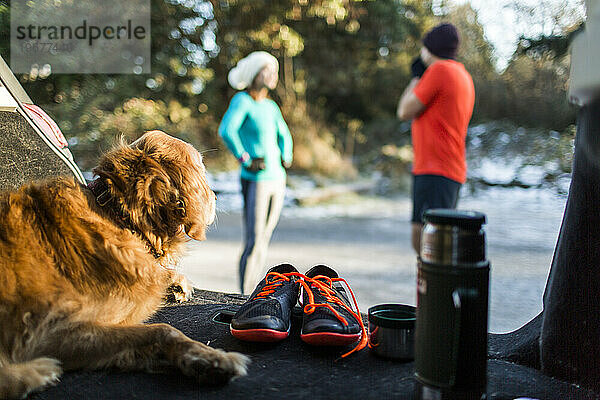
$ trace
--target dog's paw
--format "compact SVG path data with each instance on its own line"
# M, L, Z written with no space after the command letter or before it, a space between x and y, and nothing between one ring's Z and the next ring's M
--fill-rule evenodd
M220 355L216 359L212 361L212 365L208 369L205 374L203 380L210 384L217 384L228 381L235 378L247 375L247 370L250 363L250 358L247 356L237 352L226 352L217 348L215 351Z
M58 381L63 372L59 361L53 358L39 358L27 363L27 366L30 367L31 376L34 377L41 386L55 385Z
M193 287L185 276L177 272L173 272L172 281L170 286L167 291L167 301L174 303L180 303L185 302L190 300L193 295Z
M246 375L248 366L250 359L245 355L235 352L228 352L218 349L214 349L197 342L193 342L195 346L190 346L180 359L180 368L185 375L196 377L200 383L208 385L219 385L227 383L230 380L237 377Z
M31 361L15 364L10 364L6 365L0 369L0 398L25 398L29 393L37 391L47 386L54 385L58 382L63 371L58 360L51 358L38 358Z

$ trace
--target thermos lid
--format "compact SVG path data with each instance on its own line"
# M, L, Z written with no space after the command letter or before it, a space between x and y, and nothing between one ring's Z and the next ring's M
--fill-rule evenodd
M486 223L486 218L485 214L479 212L473 211L449 209L431 209L424 212L423 219L425 223L428 223L446 225L456 226L467 229L474 229L479 230L482 225Z

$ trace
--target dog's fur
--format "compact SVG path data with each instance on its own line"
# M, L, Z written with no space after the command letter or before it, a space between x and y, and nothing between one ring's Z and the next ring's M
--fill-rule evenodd
M25 185L17 191L0 193L0 398L20 398L57 381L63 370L115 367L124 370L159 371L166 367L175 367L205 383L223 383L233 377L245 374L248 358L240 354L214 349L193 340L167 324L142 324L159 306L173 277L167 265L178 256L187 236L203 241L206 227L212 223L215 215L215 194L207 187L201 155L190 145L159 131L151 131L127 147L123 142L102 157L94 173L106 183L116 206L112 209L99 206L93 193L86 187L69 178L60 178Z

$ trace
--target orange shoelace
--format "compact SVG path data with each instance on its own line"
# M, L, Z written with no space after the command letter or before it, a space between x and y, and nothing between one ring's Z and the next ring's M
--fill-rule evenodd
M263 299L270 295L274 293L277 287L283 284L284 282L289 281L291 276L305 277L303 275L296 272L284 273L272 272L268 272L265 277L265 282L267 285L263 287L261 291L254 296L254 299Z
M342 355L341 358L344 358L353 353L361 350L367 345L368 337L358 306L354 293L346 281L342 278L333 278L322 275L318 275L312 278L304 276L300 282L307 294L310 302L304 306L304 311L307 315L313 313L317 307L324 307L330 310L343 325L348 326L348 322L330 303L335 304L341 307L351 314L359 323L361 330L361 338L359 343L350 351ZM343 282L351 295L356 311L347 306L341 299L337 297L337 293L333 288L333 282ZM323 295L328 303L315 303L314 296L311 286L317 289L321 295Z

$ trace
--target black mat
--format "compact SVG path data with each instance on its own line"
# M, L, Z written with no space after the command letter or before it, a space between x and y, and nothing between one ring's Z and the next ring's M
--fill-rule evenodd
M307 346L298 337L298 324L293 328L291 337L277 344L254 344L240 342L229 334L228 325L215 322L211 319L216 316L226 317L226 311L235 309L236 305L218 304L194 304L163 308L150 322L166 322L176 327L194 339L218 348L242 352L251 356L252 362L247 376L236 380L223 387L213 388L202 387L190 379L177 374L154 375L143 373L125 373L113 371L66 373L60 384L32 396L32 399L226 399L349 399L412 398L414 363L393 362L372 356L367 349L336 362L342 351ZM542 375L538 370L502 361L488 361L488 399L512 399L523 396L544 399L599 399L598 395L570 384ZM224 298L216 294L215 299Z
M540 312L537 316L517 330L506 334L492 334L488 335L488 358L498 360L506 361L526 366L540 370L540 346L539 342L543 316Z

